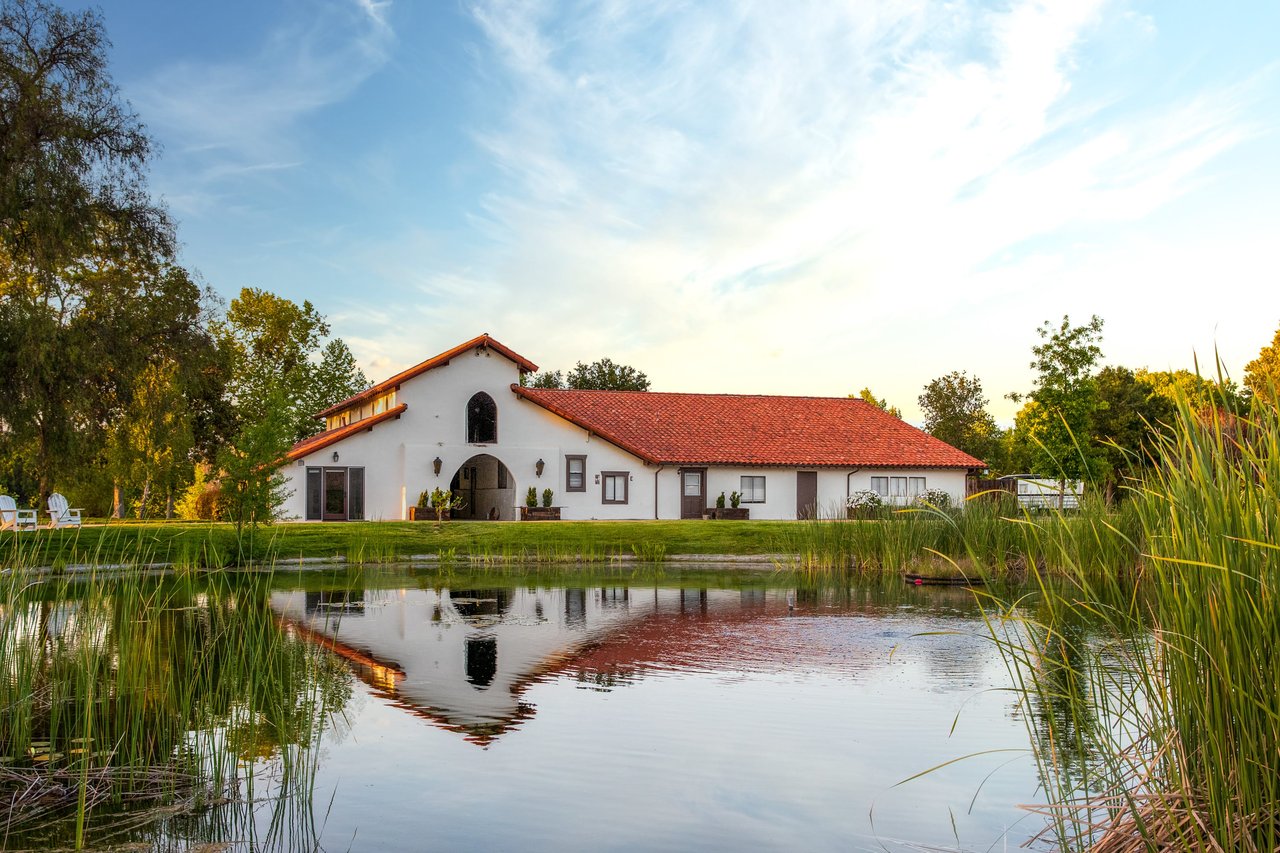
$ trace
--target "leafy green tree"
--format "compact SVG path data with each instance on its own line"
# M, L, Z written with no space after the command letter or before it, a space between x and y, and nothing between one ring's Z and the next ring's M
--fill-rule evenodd
M312 415L369 388L370 382L357 364L347 344L340 338L334 338L327 343L321 353L318 362L309 368L310 375L303 387L300 403L301 411ZM311 435L320 428L321 424L313 419L309 419L308 426Z
M532 375L531 377L523 377L525 386L529 387L543 389L563 389L568 387L562 371L557 370L555 371L542 371Z
M1244 385L1258 398L1274 405L1280 401L1277 396L1280 391L1280 329L1278 329L1271 344L1263 347L1256 358L1247 364L1244 380Z
M929 382L917 400L925 416L924 427L926 432L969 454L990 462L991 457L998 454L1000 431L993 418L986 408L988 402L978 377L969 377L965 371L954 371Z
M889 405L886 399L876 397L868 387L864 387L857 395L847 395L851 398L860 399L877 408L888 413L897 418L902 419L901 411L898 407Z
M216 459L219 472L219 515L235 523L238 548L237 562L242 562L245 555L245 529L274 521L278 508L289 496L277 464L294 440L294 424L285 388L270 389L262 400L262 408L256 417L242 419L238 431L223 448Z
M1097 389L1093 373L1102 353L1100 346L1103 320L1095 315L1083 326L1072 326L1067 315L1057 327L1047 321L1037 330L1042 342L1032 347L1034 357L1030 364L1037 374L1032 391L1025 396L1038 405L1027 417L1026 434L1032 441L1033 473L1056 474L1059 479L1093 479L1101 463L1090 440L1093 433L1093 418L1098 406ZM1025 395L1011 394L1012 399L1019 402Z
M1139 369L1134 372L1135 379L1151 388L1153 392L1171 403L1186 401L1193 409L1226 407L1230 412L1241 413L1247 407L1247 400L1234 381L1224 378L1215 380L1184 369L1169 371L1151 371Z
M617 364L607 357L589 364L577 363L574 369L569 372L565 381L568 388L579 390L601 390L646 391L650 390L650 382L645 374L631 366Z
M82 253L107 230L116 241L168 254L174 236L166 213L151 201L145 189L145 169L154 147L138 117L120 96L107 68L108 41L100 15L95 10L69 13L40 0L0 0L0 247L18 267L39 275L59 268Z
M1107 500L1112 500L1118 488L1149 466L1156 436L1164 424L1169 424L1174 413L1173 403L1143 378L1152 374L1117 366L1108 366L1096 373L1097 406L1093 416L1093 437Z
M562 370L542 371L522 378L520 382L527 387L545 389L649 391L650 383L646 375L633 367L617 364L610 359L605 358L589 364L579 363L566 375Z
M99 480L109 484L120 472L103 462L110 435L128 411L140 374L149 367L173 364L180 386L204 389L183 400L189 408L207 415L217 408L216 349L205 327L208 298L183 270L165 260L104 241L74 262L43 276L26 275L0 262L0 284L6 297L0 304L0 333L9 367L1 371L0 418L11 427L0 436L0 466L10 471L30 474L27 496L42 501L53 488L80 490L82 503L93 511ZM203 417L200 425L204 429L213 418Z
M178 367L173 362L147 366L139 376L129 406L112 433L109 456L118 475L113 504L113 515L120 518L124 512L121 484L137 492L136 513L140 519L156 514L161 507L165 517L171 517L176 493L184 484L185 477L192 469L190 454L194 442L190 412L181 386Z

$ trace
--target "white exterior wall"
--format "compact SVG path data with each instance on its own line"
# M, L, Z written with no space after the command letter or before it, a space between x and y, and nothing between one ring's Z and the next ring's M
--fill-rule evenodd
M420 492L448 488L456 472L474 456L487 453L505 465L509 472L508 492L477 494L476 505L482 518L490 505L498 505L500 520L517 519L528 488L535 487L540 501L543 489L551 488L564 520L681 518L680 466L654 466L511 392L510 387L520 377L516 364L488 348L470 351L404 382L394 399L408 407L398 419L386 420L281 468L290 494L281 512L285 519L305 518L305 474L308 467L363 467L365 471L365 520L405 520ZM766 502L746 504L752 519L795 519L797 470L817 470L817 504L822 517L843 517L847 493L870 488L870 476L925 476L927 488L944 488L958 507L965 497L965 471L949 469L811 469L708 466L706 505L712 508L718 495L740 490L742 475L766 476ZM490 394L497 407L497 442L490 444L466 443L466 404L479 390ZM606 471L625 472L629 475L627 504L603 504L599 475ZM566 490L566 455L586 455L586 491L573 493ZM433 459L443 460L439 476L433 472ZM545 464L540 478L535 467L540 458Z
M398 419L384 421L316 452L283 468L291 494L281 514L288 519L305 518L305 472L307 467L348 466L365 468L365 519L370 520L402 520L423 490L448 489L455 473L474 456L487 453L502 462L510 472L511 505L498 508L501 520L517 519L528 488L535 487L541 504L541 492L549 487L563 519L619 519L654 518L653 466L516 395L509 388L519 377L517 365L492 350L483 348L457 357L450 363L403 382L396 399L408 407ZM497 442L490 444L466 443L466 405L475 393L482 391L492 396L497 408ZM628 504L603 504L598 476L603 471L628 472ZM586 491L569 493L565 487L565 455L586 455ZM433 460L442 459L440 475L433 473ZM538 478L535 466L540 458L544 463L543 475ZM333 452L339 453L339 462L332 462Z

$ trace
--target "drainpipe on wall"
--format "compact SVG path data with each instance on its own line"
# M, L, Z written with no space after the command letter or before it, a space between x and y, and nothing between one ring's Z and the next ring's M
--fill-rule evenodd
M850 478L855 474L859 473L862 470L859 468L851 471L847 474L846 481L846 497L852 494L850 482Z
M655 471L655 484L654 489L655 501L654 516L655 520L659 520L659 473L663 470L663 466L660 463L658 467Z

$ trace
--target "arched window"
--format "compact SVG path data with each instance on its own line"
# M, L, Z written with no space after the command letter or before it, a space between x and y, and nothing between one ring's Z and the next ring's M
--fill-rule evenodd
M470 400L467 406L467 442L472 443L495 443L497 439L497 414L495 401L486 393L478 392Z

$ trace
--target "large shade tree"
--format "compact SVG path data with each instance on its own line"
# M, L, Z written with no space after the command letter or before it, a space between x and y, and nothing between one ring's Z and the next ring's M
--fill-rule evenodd
M999 452L1000 431L993 417L987 409L988 402L978 376L971 377L964 371L954 371L929 382L918 399L924 418L925 431L961 450L989 463Z
M607 357L588 364L578 361L575 367L566 374L560 370L540 372L525 380L528 387L550 389L599 390L644 391L650 390L650 382L646 374L631 366L616 363Z

